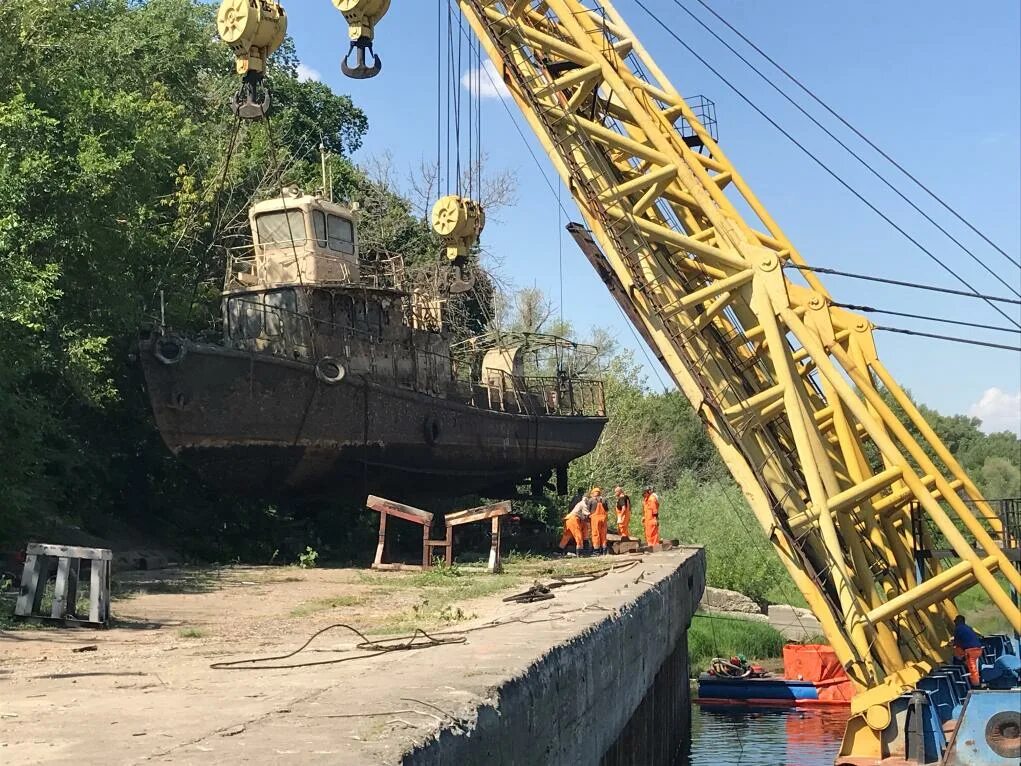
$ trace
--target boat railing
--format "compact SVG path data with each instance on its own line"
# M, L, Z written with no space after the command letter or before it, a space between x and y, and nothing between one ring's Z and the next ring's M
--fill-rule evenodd
M359 260L357 285L370 288L402 290L406 279L406 273L403 255L386 252L377 254L370 258L363 258ZM255 249L251 243L228 248L227 268L224 288L227 292L252 289L260 284ZM308 252L305 257L313 259L334 257Z
M470 383L470 405L501 412L532 415L589 416L605 416L606 412L604 387L601 380L562 375L554 376L518 376L499 370L485 369L483 373L483 381Z

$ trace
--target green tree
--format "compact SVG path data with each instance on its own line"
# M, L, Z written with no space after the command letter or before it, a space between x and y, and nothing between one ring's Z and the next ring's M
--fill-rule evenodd
M200 329L211 314L224 266L218 235L232 221L242 220L249 199L277 183L274 166L297 178L310 176L317 165L320 140L339 155L357 148L368 125L365 116L347 97L335 95L319 83L297 82L293 46L286 46L270 71L279 106L272 134L259 124L240 127L233 164L224 171L224 159L237 126L225 106L236 83L230 53L214 39L213 7L190 0L84 0L8 0L0 8L0 162L0 431L0 538L14 536L18 521L38 525L48 518L97 518L110 512L133 520L180 516L179 500L193 493L183 468L165 452L149 422L148 405L128 355L137 327L156 312L158 291L164 291L170 319L180 327ZM230 516L235 505L210 497L206 506ZM345 183L358 174L342 156L338 176Z

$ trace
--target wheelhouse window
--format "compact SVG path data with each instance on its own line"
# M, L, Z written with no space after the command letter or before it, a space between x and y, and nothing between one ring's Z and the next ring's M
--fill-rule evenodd
M305 219L302 210L282 210L262 214L256 217L256 223L259 245L265 249L274 249L283 247L304 246L307 239Z
M328 243L330 249L339 252L353 254L354 250L354 228L351 221L342 217L331 214L327 216L328 230Z
M326 217L323 211L314 209L312 212L315 237L317 245L324 247L328 246L327 230Z

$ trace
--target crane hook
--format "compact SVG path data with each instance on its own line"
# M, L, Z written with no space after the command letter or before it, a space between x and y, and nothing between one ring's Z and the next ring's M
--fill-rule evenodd
M355 79L368 79L374 77L380 73L382 66L381 58L374 52L371 38L362 37L351 43L348 53L342 61L341 66L342 71L347 77ZM374 63L370 66L366 66L366 51L372 58ZM351 66L349 62L353 53L355 54L355 65Z
M230 106L237 118L245 120L257 120L265 118L271 109L272 101L269 89L262 86L264 78L261 72L249 71L244 77L240 88L234 96Z

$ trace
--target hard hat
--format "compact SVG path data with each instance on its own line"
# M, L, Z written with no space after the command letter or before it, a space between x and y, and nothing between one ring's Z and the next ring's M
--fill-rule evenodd
M596 486L592 488L591 493L594 494L601 494L601 488L597 486Z
M648 485L643 488L643 492L646 493L652 493L654 488L650 485Z

